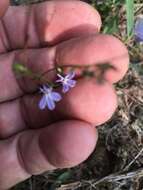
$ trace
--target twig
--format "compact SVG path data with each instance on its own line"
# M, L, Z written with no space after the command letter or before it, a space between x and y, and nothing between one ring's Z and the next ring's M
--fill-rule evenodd
M94 180L96 179L90 180L83 180L68 184L61 185L61 187L59 188L57 188L57 190L61 190L74 189L74 190L79 188L80 187L85 187L92 184L92 188L93 186L96 190L96 186L101 184L102 183L116 183L120 181L130 179L143 177L143 168L137 170L136 171L125 173L118 172L107 176L99 180Z
M136 161L143 152L143 147L140 151L135 157L123 170L123 171L127 171L132 164Z

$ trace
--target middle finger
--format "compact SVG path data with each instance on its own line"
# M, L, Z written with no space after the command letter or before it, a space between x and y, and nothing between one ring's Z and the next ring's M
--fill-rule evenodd
M122 78L125 74L128 68L129 60L128 52L126 48L123 43L116 38L108 35L103 35L99 34L97 35L93 35L84 37L80 37L75 39L69 40L58 45L50 48L36 49L27 50L23 51L16 51L12 53L0 56L0 72L1 70L0 80L1 88L3 89L0 93L0 102L15 98L23 94L23 91L29 92L33 92L37 87L37 82L23 77L22 80L17 80L16 82L15 76L12 69L12 65L17 62L24 64L34 72L38 73L42 73L47 71L52 68L54 68L56 64L61 65L72 65L70 64L77 65L75 64L83 65L90 64L90 65L102 63L109 63L115 67L117 71L111 70L108 71L105 76L108 82L116 82ZM53 78L53 74L51 77Z
M107 83L101 84L98 83L94 80L80 79L82 80L77 81L77 85L71 90L67 94L63 95L63 99L56 105L56 109L53 111L49 111L48 109L40 110L38 106L38 103L41 97L38 95L26 95L22 98L16 100L12 102L5 103L0 105L0 137L5 138L18 132L25 129L32 128L36 128L43 127L49 124L51 124L57 121L60 121L64 119L71 119L84 121L89 123L93 125L93 126L101 124L110 119L115 110L117 106L117 99L116 94L111 84Z

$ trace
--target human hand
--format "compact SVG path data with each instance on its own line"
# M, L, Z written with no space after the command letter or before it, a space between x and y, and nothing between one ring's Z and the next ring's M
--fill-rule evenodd
M95 147L97 139L97 132L95 126L103 123L111 117L117 106L117 99L112 84L122 78L126 72L128 67L128 52L122 43L114 37L106 35L96 34L99 32L101 25L100 17L96 10L84 3L79 1L68 1L53 1L25 7L9 7L0 24L0 88L0 163L0 189L4 190L29 177L32 175L39 174L47 170L52 170L58 168L65 168L74 166L82 162L91 154ZM52 112L47 110L43 111L39 110L37 103L39 100L39 95L31 94L28 92L33 92L37 88L36 84L28 79L16 79L12 67L16 60L35 71L39 71L44 72L51 68L57 63L62 65L69 64L88 64L108 62L114 65L118 71L111 70L106 73L107 82L101 85L92 80L80 79L77 83L76 87L74 88L64 96L62 101L58 103L56 109ZM2 10L6 10L6 0L1 0L0 7ZM26 44L27 48L23 50Z

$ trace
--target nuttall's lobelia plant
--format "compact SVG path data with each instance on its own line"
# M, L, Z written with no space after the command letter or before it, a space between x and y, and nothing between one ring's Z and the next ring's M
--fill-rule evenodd
M39 81L39 90L42 95L38 105L40 110L44 110L46 107L50 110L54 110L56 106L56 102L58 102L62 99L62 95L58 92L56 92L56 88L58 88L62 85L62 93L66 93L77 85L77 80L75 80L76 76L76 69L80 70L80 74L79 78L88 77L96 78L97 81L101 83L105 80L104 78L105 72L109 70L110 69L116 70L116 68L110 64L108 63L99 64L91 65L68 65L58 66L54 68L49 70L46 72L41 74L32 72L29 68L20 63L16 63L13 65L13 69L15 73L23 77L29 77L30 79ZM54 81L49 81L47 80L45 75L51 72L52 71L56 71L57 79ZM70 69L70 71L65 73L65 69Z

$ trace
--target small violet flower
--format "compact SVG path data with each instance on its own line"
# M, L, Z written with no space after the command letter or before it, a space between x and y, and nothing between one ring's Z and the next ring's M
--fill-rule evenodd
M54 92L52 87L50 87L43 85L41 89L40 87L40 92L44 93L43 94L43 97L41 99L39 103L39 108L42 110L46 108L46 106L47 106L49 110L54 110L55 106L55 102L57 102L61 100L62 98L60 94L56 92Z
M143 16L139 16L141 17L138 17L136 21L134 30L135 34L135 37L138 42L143 42Z
M72 88L75 87L76 83L76 81L72 79L75 77L75 72L71 72L69 73L65 76L63 76L59 74L56 75L60 78L59 79L55 81L58 82L62 84L63 86L63 90L62 88L63 93L65 93L69 91L71 87Z

